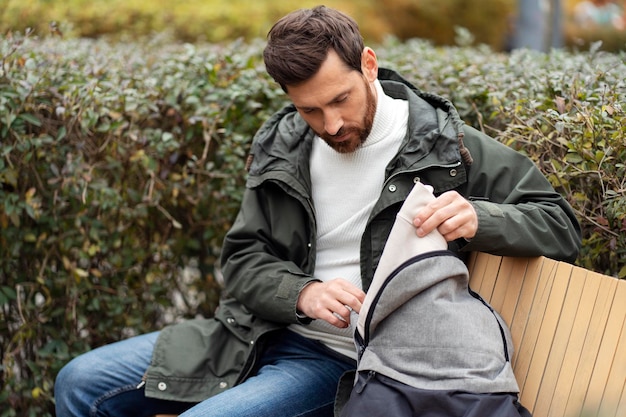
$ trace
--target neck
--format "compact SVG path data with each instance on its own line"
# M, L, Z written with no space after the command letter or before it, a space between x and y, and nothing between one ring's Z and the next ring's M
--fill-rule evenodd
M399 126L406 126L406 111L402 108L406 106L401 101L395 100L385 94L379 81L377 79L374 84L376 90L377 102L376 111L371 131L363 146L368 146L377 143L387 137L392 136Z

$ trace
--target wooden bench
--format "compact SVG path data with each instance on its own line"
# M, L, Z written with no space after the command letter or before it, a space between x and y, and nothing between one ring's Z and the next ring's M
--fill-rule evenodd
M499 257L482 253L473 253L468 263L471 287L498 311L511 329L515 350L512 362L521 393L520 402L532 412L534 417L626 417L626 281L595 273L576 266L542 257L534 258Z
M579 267L545 258L521 258L501 257L474 253L469 261L470 285L500 313L511 329L515 350L512 362L521 393L520 402L537 417L551 416L558 417L626 417L626 281L592 272Z

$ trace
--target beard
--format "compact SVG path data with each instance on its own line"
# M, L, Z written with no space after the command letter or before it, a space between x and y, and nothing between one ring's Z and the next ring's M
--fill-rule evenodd
M318 134L329 146L339 153L350 153L356 151L365 142L371 131L376 111L376 99L370 87L365 79L363 79L365 90L365 114L363 118L363 127L353 126L344 126L334 135L330 135L325 132ZM349 139L341 142L337 142L332 140L347 134L351 135Z

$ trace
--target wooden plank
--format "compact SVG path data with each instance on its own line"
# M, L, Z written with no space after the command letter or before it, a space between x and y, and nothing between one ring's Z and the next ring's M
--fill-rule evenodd
M594 367L594 374L601 371L600 367L610 365L609 377L604 385L604 390L601 405L598 411L598 416L609 416L622 417L626 414L618 409L626 410L626 397L624 393L626 389L626 281L618 281L611 311L607 323L606 329L599 352L599 358ZM593 398L588 402L589 397L601 391L601 386L596 386L593 376L584 406L586 410L594 403ZM616 335L618 341L615 343Z
M617 410L616 417L625 416L626 416L626 384L622 392L622 396Z
M519 296L519 292L526 272L528 258L503 257L500 263L499 273L496 279L490 303L493 308L504 318L504 315L507 315L506 324L510 323Z
M470 274L469 280L469 284L472 289L476 290L481 287L483 278L487 267L488 260L490 256L484 253L475 252L471 254L471 256L468 269Z
M500 283L499 289L494 292L497 297L502 299L502 303L496 309L500 314L504 320L510 327L515 313L523 284L527 278L528 270L530 258L508 258L508 263L503 262L504 269L501 265L501 270L505 270L510 267L510 272L507 276L507 286L501 284L502 280L498 279L497 284Z
M515 370L517 367L517 360L525 333L533 302L543 269L545 258L539 257L528 260L525 276L522 279L520 292L513 316L510 322L507 322L511 331L513 341L515 350L511 361ZM525 379L525 372L523 377L518 375L518 382Z
M584 342L595 305L601 281L581 268L575 268L579 271L584 271L585 275L584 280L584 286L582 292L581 301L575 313L574 323L563 359L562 367L559 373L557 382L549 413L550 416L564 416L567 403L574 381L575 374L582 352Z
M545 373L548 357L552 348L556 329L562 310L564 301L573 267L565 263L558 263L556 273L553 278L553 283L548 295L547 304L545 307L543 316L533 316L531 311L531 320L536 320L540 323L539 328L539 332L535 341L535 346L528 369L521 399L522 404L526 407L534 410L537 399ZM536 417L543 417L545 410L540 410L541 414L536 410L532 413Z
M596 361L601 342L611 307L611 303L607 303L607 300L612 300L616 289L616 279L604 279L602 275L597 277L601 281L593 312L585 338L578 366L572 383L572 387L565 411L565 415L579 415L583 407L587 391Z
M565 353L571 340L574 329L576 314L581 305L585 303L582 298L585 279L587 274L585 270L580 268L572 268L567 287L560 316L554 327L554 339L544 367L544 375L541 381L535 406L535 410L542 410L536 412L536 416L543 415L547 415L553 400L558 393L556 391L557 384L561 370L564 368L563 363L565 357ZM593 306L594 299L587 300L589 305ZM558 275L554 279L562 279Z
M519 300L527 307L523 308L528 312L524 316L518 315L517 311L512 324L514 329L518 321L523 321L525 326L523 335L519 343L518 354L513 368L523 395L529 367L537 343L537 339L544 313L546 308L556 269L556 263L548 259L542 258L541 268L534 287L523 285L523 292Z
M476 274L475 267L476 263L476 259L480 256L480 257L484 256L484 255L478 252L471 252L468 256L466 261L468 269L470 282L474 279L474 275Z
M499 274L501 262L503 258L498 256L486 256L486 263L484 266L484 272L479 287L472 287L472 289L480 294L486 301L490 303L491 301L496 280Z

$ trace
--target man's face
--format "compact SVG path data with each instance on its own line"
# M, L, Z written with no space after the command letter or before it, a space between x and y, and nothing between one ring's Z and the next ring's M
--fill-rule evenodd
M349 153L358 149L368 136L371 130L376 109L377 99L374 92L373 81L366 76L346 66L334 51L330 50L329 54L317 73L310 79L300 84L293 86L288 86L288 95L303 118L315 132L319 136L336 151L342 153Z

